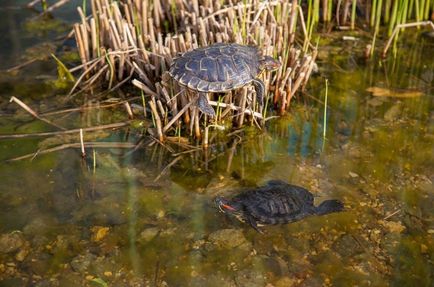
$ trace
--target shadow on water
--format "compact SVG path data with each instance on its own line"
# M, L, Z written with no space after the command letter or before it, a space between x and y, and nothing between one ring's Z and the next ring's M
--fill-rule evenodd
M413 34L401 47L396 59L364 61L356 55L362 55L363 43L329 43L320 54L321 75L312 79L306 98L313 97L318 101L293 102L291 113L280 119L271 121L262 132L247 127L240 137L215 134L216 142L206 153L200 149L174 155L166 147L148 142L140 149L89 149L84 161L78 149L68 149L37 156L32 160L2 163L0 167L0 286L86 286L167 286L266 286L371 286L431 286L433 278L433 158L432 154L434 121L433 106L434 49L432 41ZM213 205L215 195L233 195L241 188L259 185L270 179L281 179L307 188L315 194L315 202L336 197L345 203L346 211L284 225L265 227L266 235L258 234L248 226L223 216ZM33 120L11 104L1 103L0 134L47 131L45 124ZM29 99L40 111L52 106L53 92L40 80L41 90L34 88L36 81L21 82L23 89L4 89L1 95L6 99L13 95ZM54 139L0 140L0 159L4 160L58 144ZM73 114L56 119L65 126L108 123L114 117L123 118L125 114L110 110ZM136 142L139 138L134 130L98 134L99 141ZM324 77L329 79L326 138L323 137L324 121ZM26 75L24 71L8 79L18 82ZM14 57L12 52L2 47L3 56Z

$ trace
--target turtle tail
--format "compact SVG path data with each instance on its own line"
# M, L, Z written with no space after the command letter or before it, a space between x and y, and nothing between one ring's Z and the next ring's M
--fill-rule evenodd
M344 210L344 206L342 202L338 200L327 200L323 202L315 209L317 215L322 215L335 212L339 212Z

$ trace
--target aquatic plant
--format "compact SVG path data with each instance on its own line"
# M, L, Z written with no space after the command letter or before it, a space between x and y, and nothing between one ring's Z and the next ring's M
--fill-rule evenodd
M393 30L396 25L405 23L409 21L420 21L429 20L431 16L430 13L434 8L434 3L430 0L397 0L395 1L389 0L308 0L306 4L307 20L308 26L319 23L321 21L325 23L333 23L339 29L356 29L356 20L360 26L368 24L372 29L376 27L379 21L388 27L388 35L390 36Z

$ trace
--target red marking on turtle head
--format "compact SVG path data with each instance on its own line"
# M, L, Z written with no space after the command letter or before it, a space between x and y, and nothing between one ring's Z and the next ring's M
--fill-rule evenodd
M222 203L221 206L225 208L226 209L227 209L231 211L236 211L236 209L229 205L225 204Z

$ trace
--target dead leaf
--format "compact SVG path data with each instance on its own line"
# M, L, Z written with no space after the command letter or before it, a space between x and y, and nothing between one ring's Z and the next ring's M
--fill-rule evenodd
M422 96L423 94L421 91L413 89L392 89L380 87L370 87L366 89L366 91L372 93L373 96L380 97L385 97L404 98L413 98Z
M91 240L94 242L98 242L102 240L103 238L107 236L108 233L110 228L109 227L95 226L91 228L92 234L93 232Z

